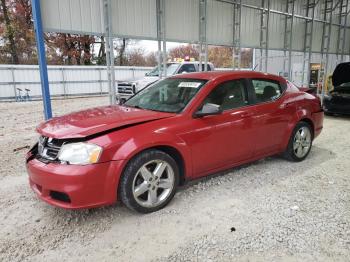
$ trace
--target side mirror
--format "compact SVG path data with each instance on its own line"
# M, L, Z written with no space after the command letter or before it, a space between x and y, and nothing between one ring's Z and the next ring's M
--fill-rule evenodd
M196 112L194 116L197 118L198 118L211 115L217 115L222 113L222 111L219 105L211 103L207 103L203 105L202 109Z

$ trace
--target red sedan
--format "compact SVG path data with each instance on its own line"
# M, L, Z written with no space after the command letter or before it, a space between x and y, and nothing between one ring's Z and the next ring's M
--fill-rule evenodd
M51 119L39 125L37 129L40 135L38 143L28 152L26 162L31 187L41 199L53 205L69 209L88 208L112 204L119 200L128 207L139 212L147 213L162 209L173 197L177 187L186 181L204 176L265 157L282 153L288 159L294 161L303 161L310 152L313 139L319 135L323 126L323 114L319 99L312 95L301 91L281 77L264 73L231 71L232 72L216 72L194 73L170 77L152 85L138 93L121 106L116 105L94 108Z

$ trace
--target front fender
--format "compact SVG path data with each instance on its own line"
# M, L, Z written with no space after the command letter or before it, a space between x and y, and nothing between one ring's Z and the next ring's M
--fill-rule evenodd
M118 149L113 155L112 160L126 160L125 163L126 163L136 155L141 152L148 149L156 147L165 146L170 147L178 151L178 152L182 157L184 163L185 173L186 178L192 176L192 162L190 150L186 143L182 139L177 136L168 133L160 132L152 134L152 137L148 136L140 136L136 138L135 137L131 138L121 145Z

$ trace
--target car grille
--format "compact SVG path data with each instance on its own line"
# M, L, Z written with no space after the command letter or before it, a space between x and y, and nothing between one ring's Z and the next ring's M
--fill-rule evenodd
M134 88L132 84L121 83L123 84L118 84L118 93L121 94L133 95L134 93Z
M40 136L38 146L38 152L39 156L45 159L52 160L56 160L58 156L58 154L64 142L64 141L57 139L47 137L43 136Z

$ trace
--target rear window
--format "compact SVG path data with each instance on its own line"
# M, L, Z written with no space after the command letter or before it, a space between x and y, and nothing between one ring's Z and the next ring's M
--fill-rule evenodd
M276 99L281 96L282 92L281 86L280 86L279 82L271 80L261 79L252 79L252 85L253 85L256 97L257 103L261 103L275 100Z

